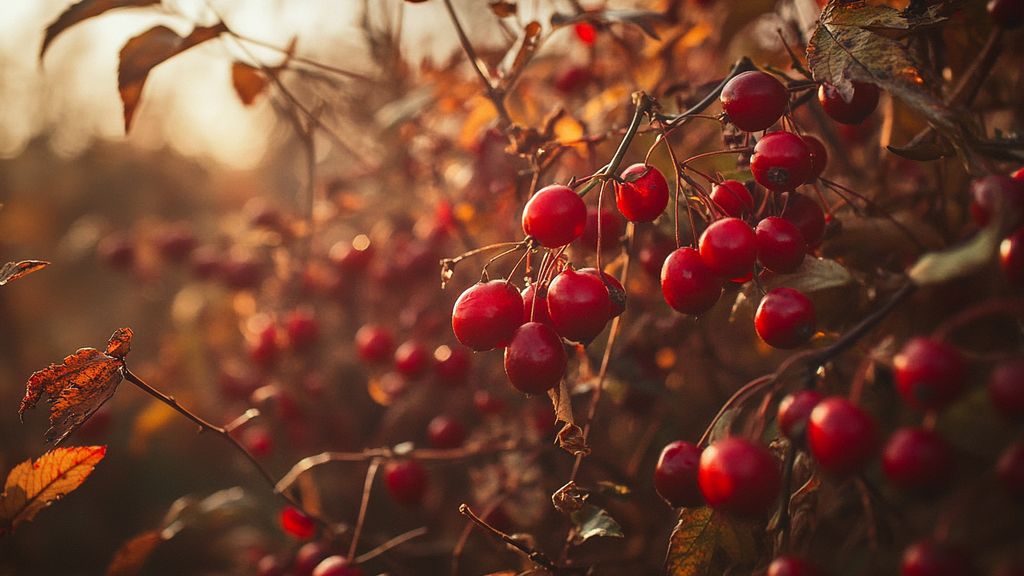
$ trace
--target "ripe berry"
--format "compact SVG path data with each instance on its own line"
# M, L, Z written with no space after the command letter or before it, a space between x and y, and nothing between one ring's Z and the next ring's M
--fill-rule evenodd
M758 141L754 148L754 153L751 159L750 168L754 178L759 184L772 191L792 190L808 181L813 172L813 163L811 150L800 136L786 131L768 133Z
M727 438L713 444L703 451L699 462L698 481L701 492L708 505L717 510L743 517L759 517L770 511L778 500L781 483L778 461L765 447L741 438Z
M990 377L988 384L989 397L993 405L1001 414L1011 419L1019 419L1024 418L1024 359L1014 359L1002 363L995 367Z
M276 362L279 348L277 338L277 328L273 323L269 323L257 333L254 341L249 344L249 355L251 360L256 364L264 368L268 368Z
M924 410L942 408L950 404L959 394L964 386L966 375L966 366L963 357L956 348L943 342L926 338L915 338L908 342L893 359L897 389L904 401L912 407Z
M674 251L665 259L661 275L661 284L663 295L667 303L676 311L687 314L698 314L708 310L717 302L721 294L723 282L703 261L698 251L692 248L684 247Z
M853 93L850 101L846 101L835 86L825 83L819 85L818 99L826 114L836 121L843 124L861 124L877 107L879 96L879 89L875 84L853 81Z
M466 436L466 430L460 421L452 417L444 415L439 415L432 419L428 425L427 431L429 440L432 446L439 448L455 448L462 445Z
M822 470L837 476L845 476L861 470L874 453L877 440L876 425L871 416L847 399L840 397L831 397L823 400L812 410L808 423L807 438L811 453Z
M246 450L254 456L258 458L265 458L273 451L273 439L267 428L262 426L254 426L245 430L242 436L241 441Z
M283 531L292 536L299 539L310 539L316 532L316 524L311 518L297 508L289 506L282 509L279 519L280 524Z
M611 303L608 289L600 278L596 276L568 269L558 275L550 284L547 295L548 309L552 324L558 334L572 341L589 344L605 327L610 317Z
M136 252L135 243L127 235L117 233L106 236L102 239L97 246L97 254L101 261L110 267L119 270L127 270L132 268L135 263L136 257Z
M437 381L442 384L453 387L460 386L467 382L471 368L471 360L470 355L465 349L460 347L452 348L446 345L441 345L434 350L434 371Z
M711 199L727 216L741 218L753 213L755 207L753 198L749 190L743 183L736 180L726 180L718 184L713 185L710 196Z
M699 239L699 248L700 256L708 268L720 276L727 278L733 278L745 275L753 269L757 253L757 248L755 234L752 228L742 220L730 217L713 222L704 232Z
M785 207L781 215L785 219L795 224L800 231L809 248L816 248L823 239L826 225L825 216L819 204L814 200L802 194L790 192L785 201Z
M186 260L197 244L197 240L194 233L189 225L185 223L178 223L161 230L154 241L157 251L164 260L177 263Z
M610 318L614 318L622 314L626 308L626 293L624 288L617 278L604 272L600 272L595 268L583 268L578 271L582 274L588 274L601 279L608 291L611 307Z
M901 576L966 576L973 573L971 560L960 550L945 544L926 539L915 542L905 549L901 561Z
M704 505L704 500L697 483L698 470L702 449L697 445L681 441L676 441L665 446L661 453L655 469L654 480L656 492L673 507L696 507Z
M817 137L809 135L803 135L802 137L805 143L811 151L812 167L811 175L807 182L810 183L820 177L828 163L828 155L827 150L822 142Z
M527 322L517 329L504 354L504 366L506 375L514 387L527 394L541 394L558 385L564 373L567 361L567 356L561 340L555 330L548 325L536 322Z
M525 205L522 220L522 227L525 234L534 238L540 245L550 248L558 247L568 244L583 234L586 226L587 211L583 200L570 188L560 185L550 185L538 191Z
M353 274L366 270L374 257L374 247L367 235L360 234L350 242L341 241L332 246L328 256L342 273Z
M1000 247L1000 259L999 259L1001 271L1008 282L1016 286L1024 286L1024 227L1019 228L1001 242Z
M580 66L573 66L560 73L554 80L553 84L556 89L564 94L571 94L579 91L585 87L593 79L593 75L591 71L588 67Z
M787 273L795 271L803 262L807 249L807 245L799 229L795 224L781 217L771 216L760 221L755 230L757 258L764 267L776 273Z
M589 249L596 251L598 243L598 216L600 212L600 234L602 252L615 251L620 245L620 237L622 233L622 224L620 216L613 210L599 210L594 207L588 208L586 226L580 242Z
M390 332L381 326L373 324L365 324L355 333L355 344L357 353L363 361L373 364L383 363L391 358L394 343Z
M882 452L882 468L889 481L899 488L905 490L921 490L929 492L941 487L947 482L954 465L952 451L948 443L936 432L920 428L901 428L891 435Z
M651 242L642 246L637 253L637 258L642 268L653 278L660 278L664 263L670 254L676 250L676 245L673 239L656 237Z
M422 499L426 491L428 478L426 471L417 460L400 460L398 461L391 461L386 464L384 469L386 486L393 499L399 503L408 506L417 505Z
M772 75L759 71L748 71L735 76L726 83L720 96L723 110L735 126L746 132L752 132L764 130L773 125L785 112L788 105L788 93L784 85Z
M221 264L221 279L227 287L236 290L244 290L257 288L261 283L263 276L263 268L260 262L249 256L237 256L227 260Z
M801 558L794 556L781 556L774 559L768 568L766 576L820 576L820 571L813 564Z
M286 576L287 572L286 567L283 561L273 555L266 555L259 560L256 567L256 572L257 576Z
M813 303L801 291L786 287L779 287L769 291L761 301L755 314L755 329L759 337L766 343L775 348L790 349L805 345L816 330L816 317Z
M292 569L294 576L310 576L315 568L329 555L327 548L322 544L318 542L308 542L301 547L297 551L293 562Z
M300 309L290 313L286 319L285 324L289 343L292 349L299 350L307 347L315 342L319 336L319 324L312 311L305 309Z
M1021 26L1024 22L1024 3L1020 0L990 0L987 5L987 10L992 20L995 25L1005 29L1013 29Z
M1002 175L989 175L972 181L969 188L972 202L970 208L973 219L980 226L986 226L994 212L1006 214L1007 225L1012 229L1024 223L1024 182Z
M336 555L327 557L317 565L311 576L363 576L364 572L358 567L350 562L345 558L341 556Z
M486 390L476 390L473 396L473 403L474 407L480 414L489 416L501 413L505 408L505 401L498 396Z
M798 442L803 442L806 432L808 419L813 409L824 397L821 393L814 390L803 390L788 395L781 400L778 407L777 420L778 427L782 434L791 440Z
M669 198L668 184L663 174L656 168L638 163L627 168L622 172L621 177L625 182L615 184L616 203L619 210L626 219L635 222L651 222L661 215L667 206Z
M462 293L455 303L452 316L452 325L456 338L463 344L477 351L484 351L506 345L511 338L513 333L523 322L524 305L521 295L511 284L501 280L495 280L485 283L477 283Z
M1024 442L1017 442L1006 449L999 458L996 468L996 473L998 478L1006 490L1012 494L1019 496L1024 496Z
M394 357L395 367L396 371L412 381L424 375L430 366L430 354L426 346L415 340L410 340L403 343L395 350Z
M547 286L538 288L537 284L534 283L529 285L522 291L522 295L524 306L524 320L544 323L550 325L551 321L548 310L547 297Z

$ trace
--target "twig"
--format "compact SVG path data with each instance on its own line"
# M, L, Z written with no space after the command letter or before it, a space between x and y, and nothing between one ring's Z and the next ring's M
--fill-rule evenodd
M239 40L246 42L281 53L286 55L289 61L297 62L344 77L369 82L374 80L366 75L343 69L315 60L309 58L291 54L287 48L283 48L272 43L243 35L232 30L228 30L229 34Z
M492 526L472 512L470 508L467 504L463 503L459 507L459 512L468 518L483 529L512 547L521 553L535 564L553 572L558 572L558 566L547 557L544 553L530 547L519 540Z
M512 122L504 102L504 93L493 84L477 55L453 7L451 0L444 0L444 4L454 26L461 45L471 63L473 68L483 84L489 98L492 102L501 118L507 125L511 126Z
M420 527L394 537L371 550L355 558L354 564L363 564L404 543L428 533L428 527Z
M370 463L367 470L362 493L360 506L347 557L350 561L355 558L355 554L361 534L375 477L381 462L381 458L374 458Z

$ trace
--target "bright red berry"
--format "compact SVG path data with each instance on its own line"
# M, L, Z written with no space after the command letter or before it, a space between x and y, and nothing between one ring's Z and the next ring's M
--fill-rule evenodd
M466 383L469 377L472 363L470 355L464 348L458 347L453 348L446 345L441 345L434 350L434 373L438 382L447 386L457 387Z
M386 464L384 470L386 487L394 500L403 505L412 506L419 504L426 492L428 479L427 472L417 460L393 460Z
M289 506L282 509L279 519L280 525L284 532L298 539L310 539L316 532L316 524L312 519L300 510L293 507Z
M611 307L610 318L614 318L622 314L626 308L626 293L624 288L617 278L605 272L600 272L595 268L584 268L579 270L580 273L594 276L602 280L608 290Z
M521 294L509 283L503 280L495 280L485 283L477 283L462 293L455 303L452 318L452 325L456 338L463 344L477 351L484 351L506 345L511 339L513 333L523 322L524 305Z
M764 130L771 126L781 118L788 106L788 93L784 85L772 75L759 71L748 71L735 76L726 83L720 96L723 110L734 125L745 132L754 132Z
M996 366L991 375L988 382L989 397L993 405L1001 414L1011 419L1024 419L1024 359L1014 359L1002 363Z
M548 310L547 295L547 287L538 287L537 283L532 283L525 288L522 292L522 296L524 304L524 317L525 321L532 321L544 323L550 325L551 321Z
M587 211L583 200L570 188L560 185L551 185L539 190L525 205L522 218L522 227L525 234L531 237L544 247L553 248L568 244L582 235L586 227Z
M799 557L793 556L781 556L774 559L768 568L766 576L820 576L821 572L811 563Z
M849 101L845 100L838 89L832 85L824 83L819 86L818 99L826 114L837 122L844 124L860 124L874 111L877 106L879 95L878 87L874 84L854 81L852 97Z
M319 563L313 571L312 576L363 576L364 572L358 567L350 562L345 558L338 555L327 557Z
M732 278L745 275L753 269L757 253L757 248L754 230L742 219L729 217L714 222L704 231L699 240L700 257L710 270L725 278Z
M807 343L816 330L816 316L814 306L810 299L798 290L786 287L779 287L769 291L761 301L755 314L755 330L760 338L772 347L784 349L796 348Z
M753 198L749 190L743 183L736 180L725 180L719 184L713 185L710 196L711 200L724 212L726 216L742 218L753 213L755 207Z
M609 320L612 308L608 289L603 281L597 276L568 269L558 275L549 285L547 296L548 309L552 325L559 335L569 340L582 343L589 343L603 330Z
M945 544L926 539L915 542L905 549L901 561L901 576L968 576L974 572L970 558L958 549Z
M1019 228L1001 242L1000 247L1000 259L999 259L1001 271L1008 282L1016 286L1024 286L1024 227Z
M620 245L620 237L622 233L622 223L621 218L614 210L599 210L594 207L588 208L586 228L581 238L581 243L592 250L596 251L598 243L598 217L600 213L600 236L602 252L615 251Z
M656 492L673 507L697 507L704 505L704 499L698 485L698 471L702 449L697 445L681 441L676 441L665 446L661 453L655 469L654 480Z
M548 325L536 322L527 322L517 329L504 354L504 366L506 375L514 387L527 394L541 394L558 385L564 373L567 361L567 356L562 342L555 330Z
M794 272L802 263L806 254L807 246L802 234L795 224L781 217L771 216L760 221L755 230L757 258L764 267L776 273L787 273Z
M1024 166L1015 171L1011 174L1011 178L1018 181L1024 182Z
M796 225L810 249L817 247L823 239L826 225L825 216L821 206L814 200L802 194L790 192L785 201L785 208L780 216Z
M1024 1L1020 0L990 0L987 5L987 10L992 20L995 25L1005 29L1012 29L1020 27L1024 22Z
M619 210L626 219L635 222L651 222L663 213L668 204L669 196L668 184L663 174L656 168L639 163L628 167L622 172L621 177L625 182L615 184L616 203Z
M774 506L779 496L781 481L778 461L767 448L743 438L728 438L716 442L703 451L699 462L698 481L701 492L708 505L717 510L743 517L757 517L768 513Z
M915 338L908 342L893 359L897 389L904 401L912 407L924 410L942 408L950 404L960 393L964 386L966 377L966 364L960 352L954 347L944 342L926 338Z
M835 476L846 476L860 471L875 452L877 437L876 425L872 417L862 409L845 398L839 397L831 397L823 400L812 410L808 423L807 435L808 443L811 453L821 469Z
M792 190L809 180L813 172L813 162L811 150L801 136L786 131L770 132L760 139L755 146L750 166L753 177L759 184L772 191L781 191Z
M798 442L803 442L806 432L808 419L813 409L824 397L820 392L813 390L802 390L784 397L779 403L777 415L777 423L780 431L789 439Z
M1012 494L1019 496L1024 496L1024 442L1018 442L1009 446L1002 454L997 462L996 473L998 478L1006 490Z
M948 481L954 465L952 450L947 442L936 432L921 428L902 428L892 434L882 451L882 468L889 481L899 488L905 490L918 490L929 492L941 487Z
M811 151L812 166L811 175L807 182L810 183L820 177L827 165L828 159L828 153L823 143L817 137L810 135L803 135L802 137L805 143Z
M687 247L674 250L665 260L661 275L661 283L663 295L667 303L676 311L687 314L699 314L710 309L718 300L722 291L723 281L705 264L697 250Z
M595 27L591 24L587 22L581 22L574 25L574 31L581 42L587 45L592 45L596 40L597 32Z
M305 309L300 309L292 312L286 317L285 324L289 343L292 349L299 350L303 349L311 345L318 339L320 331L319 327L319 323L311 310Z
M989 175L972 181L969 188L972 201L970 207L972 217L979 226L987 225L993 213L998 212L1005 215L1007 225L1012 229L1024 223L1024 182L1004 175Z
M429 440L432 446L443 449L448 448L455 448L462 445L466 436L466 430L460 421L450 416L444 415L439 415L432 419L428 425L427 431Z
M395 368L398 373L411 380L414 380L424 375L430 367L430 354L426 346L420 342L415 340L410 340L401 344L395 351L394 356Z
M357 353L363 361L374 364L382 363L391 358L394 342L390 332L382 326L371 324L366 324L355 333L355 344Z

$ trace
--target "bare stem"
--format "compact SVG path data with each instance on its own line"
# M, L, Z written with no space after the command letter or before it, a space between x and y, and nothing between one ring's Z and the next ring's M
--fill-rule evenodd
M372 491L373 483L381 462L381 458L374 458L370 463L367 470L362 493L360 506L347 557L350 561L354 559L356 551L364 524L370 496Z
M404 533L392 538L369 551L355 558L355 564L363 564L404 543L428 533L427 527L420 527Z
M544 553L530 547L519 540L492 526L472 512L468 504L463 503L459 507L459 512L468 518L477 525L515 549L537 565L553 572L558 572L558 567Z

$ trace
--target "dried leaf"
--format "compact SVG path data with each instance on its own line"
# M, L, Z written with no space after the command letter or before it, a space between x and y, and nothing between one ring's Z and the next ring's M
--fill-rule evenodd
M706 506L698 508L682 508L679 513L679 520L671 535L666 560L666 573L670 576L699 576L707 574L712 563L720 530L720 526L712 510Z
M564 422L563 426L556 436L556 441L561 448L574 455L590 453L590 449L586 442L582 428L575 424L572 409L571 397L565 380L563 380L558 387L548 391L554 410L556 422Z
M558 433L556 437L557 442L560 447L575 456L580 455L588 455L591 451L581 427L572 423L566 423Z
M908 271L909 278L918 285L936 284L969 274L990 263L995 256L1000 239L1000 233L998 224L992 224L979 231L971 240L959 246L941 251L925 253Z
M628 486L608 481L598 481L597 484L600 494L609 495L621 499L625 499L632 495L632 491Z
M0 269L0 286L7 284L7 283L21 278L27 275L42 269L51 263L44 261L26 260L17 262L9 262L3 265Z
M665 21L665 15L659 12L644 10L636 10L629 9L623 10L586 11L575 15L567 15L559 13L552 14L551 23L553 27L561 27L585 22L601 24L620 23L635 26L653 39L661 40L654 28L654 23Z
M157 26L129 40L120 51L118 75L118 86L124 108L124 120L126 133L130 128L135 110L140 100L143 88L150 72L154 67L194 46L217 37L227 29L222 22L210 27L195 27L188 36L182 37L166 26Z
M150 555L159 543L164 541L159 531L147 531L136 536L124 543L117 552L108 567L105 576L134 576L141 571Z
M854 278L846 268L834 260L823 258L806 257L798 269L791 274L773 276L766 284L766 289L771 289L782 286L793 288L809 294L848 285L854 283Z
M495 0L489 4L491 10L497 17L502 18L514 16L517 12L517 4L514 2L510 2L503 0Z
M508 71L501 80L501 88L504 90L509 90L518 78L538 47L540 39L541 25L536 21L532 21L525 26L515 58Z
M566 515L570 515L581 510L584 506L589 494L587 491L579 487L575 482L570 480L555 492L551 497L552 503L556 510Z
M244 105L248 106L254 103L257 97L265 90L268 85L268 79L260 69L242 62L237 61L232 63L231 74L232 84L237 94Z
M104 458L106 451L106 446L88 446L84 447L57 448L45 454L34 462L30 459L16 466L9 474L4 486L4 491L0 498L0 534L11 531L23 522L31 521L39 511L78 488L92 472L96 464Z
M552 402L556 422L559 421L570 424L574 423L574 420L572 408L571 397L565 380L563 379L558 387L548 390L548 395Z
M67 9L53 22L47 27L39 54L39 59L42 60L48 48L54 39L65 30L83 21L100 15L110 10L121 8L142 7L159 4L161 0L82 0Z
M620 538L624 537L621 526L603 509L590 504L585 504L581 509L572 513L570 517L574 525L572 543L578 545L594 537L615 537Z
M106 354L93 348L83 348L65 358L61 364L54 364L31 375L26 386L26 392L19 408L19 417L28 409L34 407L45 391L50 405L50 427L46 433L46 440L58 444L82 424L111 397L122 380L123 357L129 351L132 331L126 327L115 332L108 344Z

